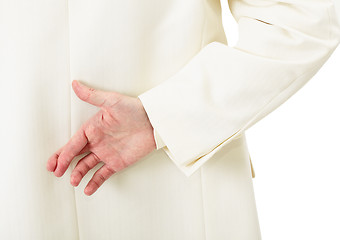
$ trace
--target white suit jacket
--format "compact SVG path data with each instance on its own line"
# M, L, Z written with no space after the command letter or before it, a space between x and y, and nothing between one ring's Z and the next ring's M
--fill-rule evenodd
M220 13L215 1L208 1L211 7L205 10L200 39L200 51L178 71L174 73L166 80L139 96L143 103L153 127L158 148L164 147L164 150L182 172L189 176L208 160L216 152L248 129L283 103L304 85L317 72L340 42L339 27L332 0L297 0L281 1L259 0L231 0L229 6L232 14L238 23L239 29L239 38L235 47L229 47L223 39L221 25L216 26L216 18Z
M307 82L322 66L340 42L340 30L332 0L229 0L229 8L239 27L239 40L233 48L228 45L222 23L220 0L79 0L0 0L0 100L1 106L0 129L1 168L0 177L0 239L51 240L97 239L142 240L255 240L261 239L253 190L248 150L244 132L283 103ZM70 85L74 78L96 89L118 92L140 98L154 128L158 149L131 166L113 175L90 198L84 194L84 188L100 164L88 173L76 189L69 184L71 171L81 156L75 158L69 169L62 178L57 178L45 169L48 157L65 144L86 120L99 110L77 98Z

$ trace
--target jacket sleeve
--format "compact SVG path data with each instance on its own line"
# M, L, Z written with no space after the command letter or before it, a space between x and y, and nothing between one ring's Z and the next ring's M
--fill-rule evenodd
M314 76L330 56L340 42L340 28L335 11L334 3L330 0L229 0L229 8L238 25L239 31L238 41L234 48L219 42L211 42L203 47L183 68L160 84L138 95L149 117L151 123L164 143L163 149L180 170L188 177L213 156L213 154L282 104Z

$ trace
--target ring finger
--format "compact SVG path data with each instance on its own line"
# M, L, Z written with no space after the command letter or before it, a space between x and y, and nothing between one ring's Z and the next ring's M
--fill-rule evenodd
M95 167L100 161L100 159L92 152L90 153L78 161L76 165L71 174L71 179L70 181L71 185L76 186L78 186L83 177L87 174L89 170Z

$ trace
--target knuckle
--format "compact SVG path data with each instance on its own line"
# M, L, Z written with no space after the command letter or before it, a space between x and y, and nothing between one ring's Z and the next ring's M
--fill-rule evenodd
M91 166L85 161L84 160L83 165L82 172L86 172L90 170L91 168Z
M93 158L96 162L100 162L101 161L97 155L93 153Z
M78 177L83 178L84 174L85 175L82 171L77 170L71 175L74 177Z
M95 180L93 180L93 185L95 185L95 187L97 190L100 186L100 184Z
M86 135L91 136L93 136L95 133L95 128L91 123L85 130Z
M110 167L107 167L107 171L109 175L111 175L115 173L115 170Z
M99 183L103 183L106 179L105 178L102 174L98 174L98 177Z
M63 169L67 168L67 164L65 160L63 161L59 161L58 164L59 169Z

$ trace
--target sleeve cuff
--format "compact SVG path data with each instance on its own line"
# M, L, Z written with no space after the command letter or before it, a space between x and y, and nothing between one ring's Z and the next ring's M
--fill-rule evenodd
M162 139L156 130L154 128L153 134L154 132L154 137L156 144L156 148L157 150L162 148L166 146Z

